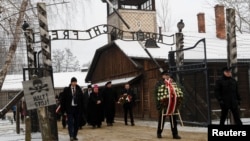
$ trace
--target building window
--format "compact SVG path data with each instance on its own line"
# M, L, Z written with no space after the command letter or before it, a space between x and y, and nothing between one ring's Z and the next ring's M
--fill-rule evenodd
M131 4L132 3L128 4L130 3L123 3L118 0L112 0L111 2L113 6L112 8L112 6L108 6L109 8L109 14L111 14L115 12L113 8L114 7L117 11L117 9L121 9L136 10L144 10L151 11L153 8L152 4L152 0L148 0L143 3L139 4L135 3Z
M144 10L152 10L152 0L150 0L146 1L146 2L142 4L141 9Z

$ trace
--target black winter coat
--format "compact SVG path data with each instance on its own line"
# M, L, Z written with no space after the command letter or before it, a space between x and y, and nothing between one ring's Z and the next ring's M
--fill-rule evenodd
M87 111L88 111L87 117L88 121L91 125L95 125L102 122L104 119L103 104L103 100L101 95L99 92L98 94L94 92L93 91L90 95L88 103L88 107ZM99 100L101 101L101 104L97 104L98 99Z
M71 112L71 105L73 96L72 93L71 89L71 85L68 86L70 87L65 87L63 93L61 97L61 108L62 112L66 112L67 114ZM83 97L83 93L79 85L76 85L76 89L75 94L76 92L77 107L79 114L82 114L84 110Z
M225 106L227 108L231 107L235 107L239 105L241 100L240 96L238 92L238 85L236 80L231 77L227 77L223 75L221 78L216 81L215 88L215 96L219 102L222 107L222 105Z
M123 94L121 95L125 94L130 95L132 97L130 102L126 102L123 104L131 104L133 107L135 104L136 96L133 91L132 89L123 89L121 93Z

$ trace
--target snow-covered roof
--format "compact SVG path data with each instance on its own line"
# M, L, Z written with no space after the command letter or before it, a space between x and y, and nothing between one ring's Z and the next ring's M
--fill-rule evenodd
M112 85L116 85L123 84L129 82L134 79L138 77L139 76L133 76L131 77L127 77L119 79L112 79ZM95 84L101 87L106 86L104 85L108 82L107 81L103 82L100 82Z
M204 38L205 38L206 46L206 55L208 60L211 59L227 59L227 40L225 39L220 39L215 37L215 34L207 33L194 33L190 32L186 33L184 31L184 48L186 48L193 47L197 42L198 41ZM134 58L149 58L149 56L145 51L138 41L130 41L116 40L115 43L127 56ZM237 59L249 59L250 47L249 49L250 41L250 34L238 34L236 38L237 52ZM153 57L157 59L168 59L168 55L169 51L173 50L177 50L176 49L175 45L169 46L171 45L166 45L158 43L156 44L160 47L158 48L147 48L147 49L152 56ZM204 45L201 41L195 48L184 52L184 59L204 59ZM165 35L169 35L171 34L166 34L162 33Z
M62 72L58 73L53 73L54 85L55 88L62 88L68 86L72 77L76 77L78 82L78 85L82 87L87 87L88 83L85 83L85 79L87 72ZM3 84L2 89L2 90L6 91L7 90L22 90L23 88L22 81L23 83L23 75L21 74L17 74L19 75L7 75Z

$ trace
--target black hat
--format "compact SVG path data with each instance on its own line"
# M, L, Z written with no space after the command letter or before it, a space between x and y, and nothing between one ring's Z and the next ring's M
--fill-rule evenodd
M88 88L92 88L92 86L90 85L88 85Z
M227 67L223 67L222 69L223 73L225 71L231 71L232 67L231 67L225 66Z
M107 85L112 83L113 82L109 81L105 84L106 87Z
M71 80L71 82L77 82L77 79L74 77L72 77Z
M164 70L166 71L161 72L161 75L170 75L170 74L169 70Z

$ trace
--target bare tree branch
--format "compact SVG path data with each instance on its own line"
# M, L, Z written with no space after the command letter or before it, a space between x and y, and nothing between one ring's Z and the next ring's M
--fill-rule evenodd
M20 39L21 31L21 26L24 16L25 10L27 6L28 5L27 0L23 0L21 4L20 13L19 12L18 20L16 22L16 26L15 30L14 39L11 44L9 50L5 63L0 71L0 90L2 89L3 83L5 79L7 73L11 63L17 47L17 45Z
M6 29L0 22L0 25L5 32L7 32L8 35L9 33L8 29Z

